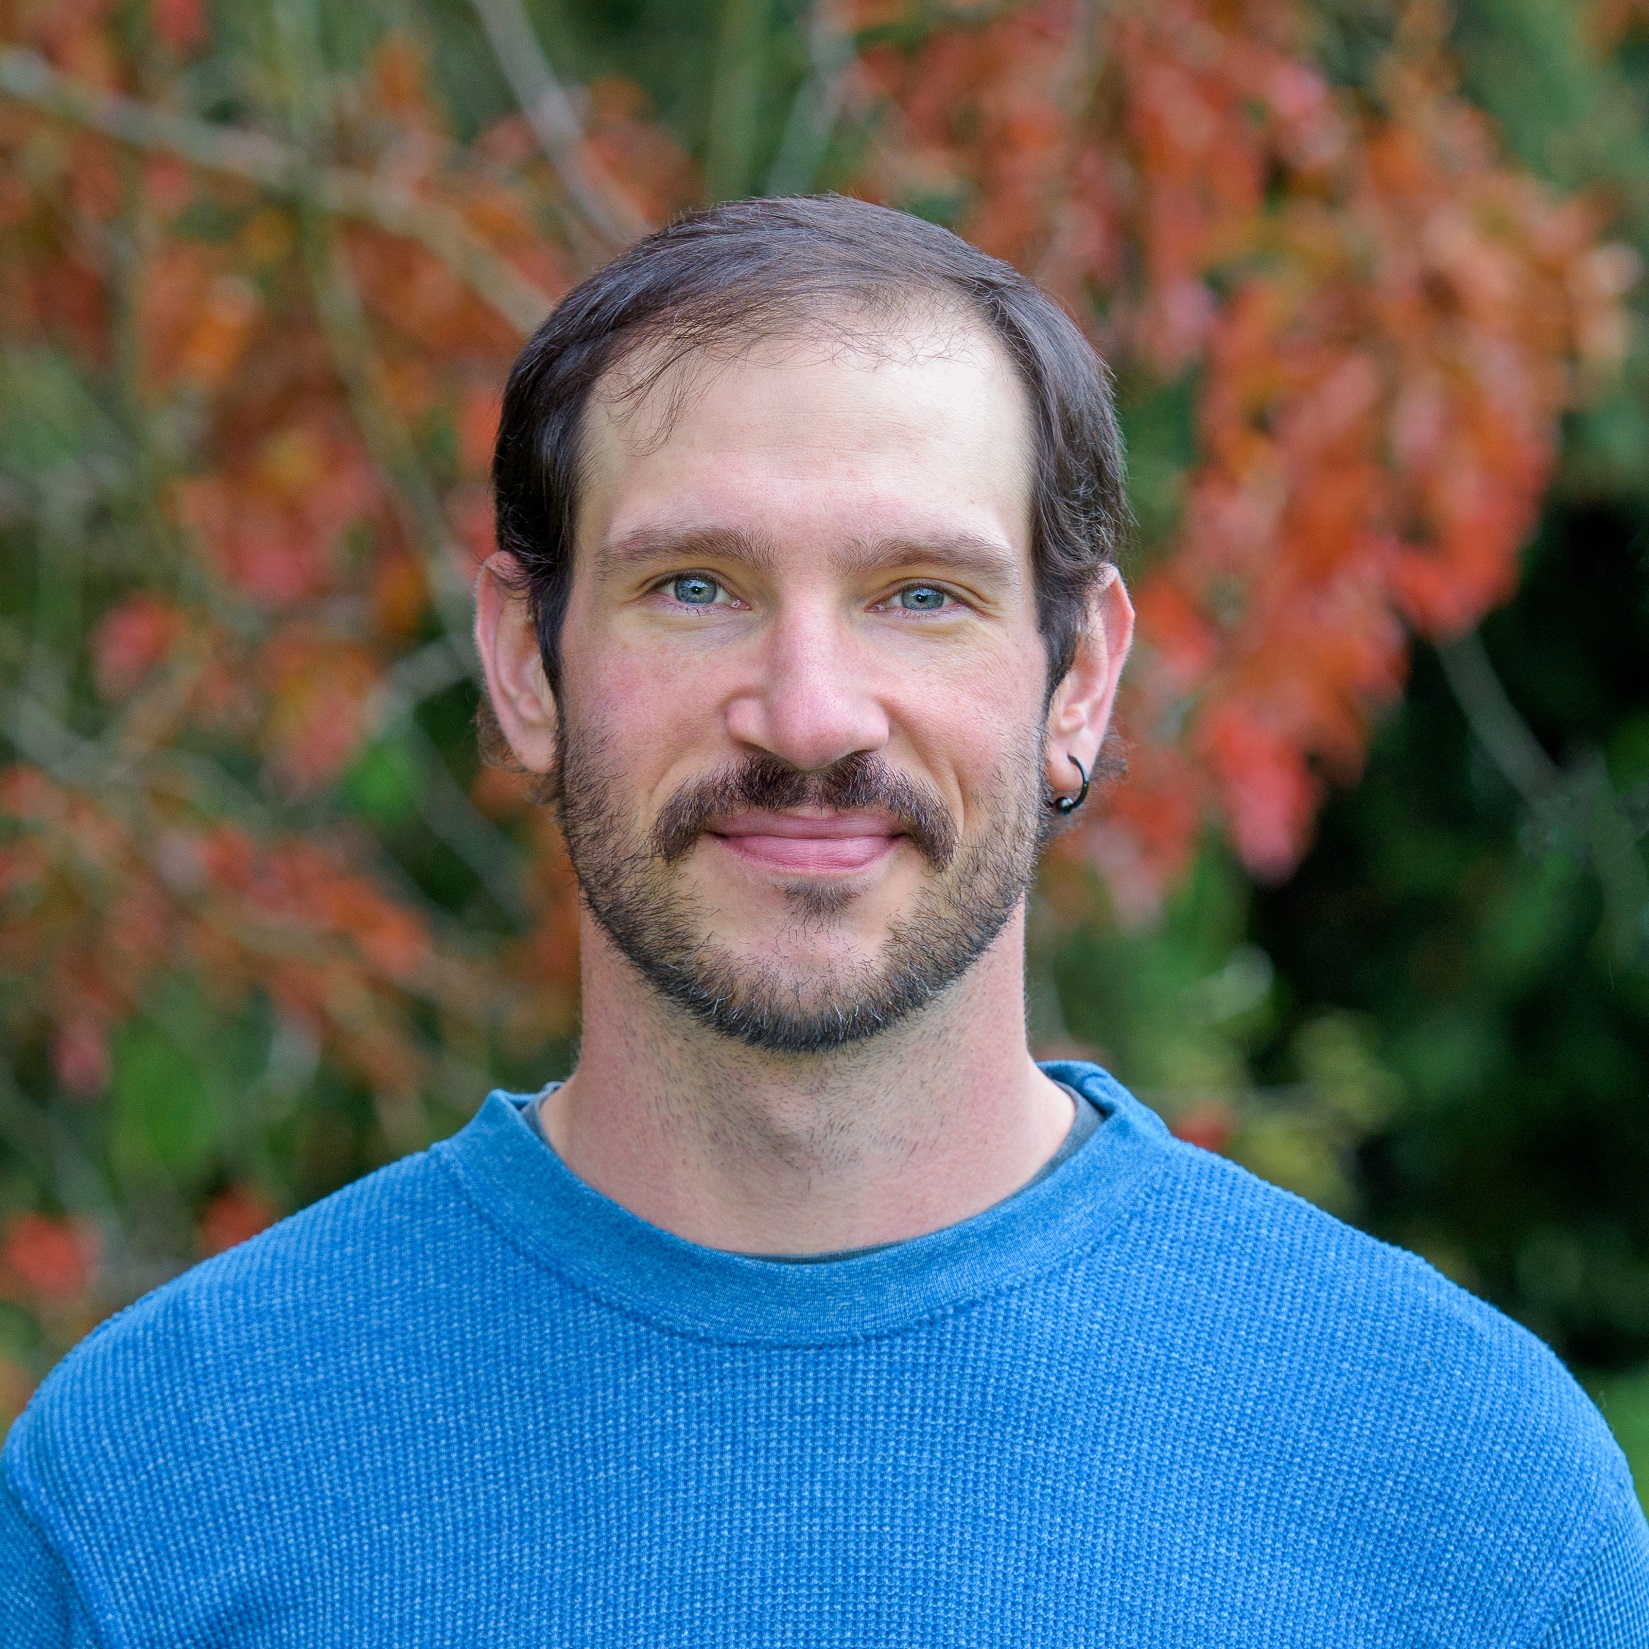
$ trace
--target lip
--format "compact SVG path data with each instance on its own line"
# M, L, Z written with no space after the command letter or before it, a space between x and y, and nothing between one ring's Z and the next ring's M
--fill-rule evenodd
M872 812L845 812L811 815L805 813L747 812L714 821L706 832L741 858L764 869L790 875L820 876L860 874L891 854L904 833L884 815Z

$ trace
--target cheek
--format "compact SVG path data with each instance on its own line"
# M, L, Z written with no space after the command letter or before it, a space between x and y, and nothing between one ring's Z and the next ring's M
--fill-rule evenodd
M598 639L587 633L586 643L564 658L564 704L570 732L599 739L614 772L628 775L638 798L664 798L688 775L722 752L721 720L711 675L700 661L684 661L617 637Z
M1002 658L989 670L941 674L918 690L902 694L896 717L921 765L949 791L965 813L995 814L1002 806L1001 786L1035 775L1042 720L1042 680L1026 680L1020 659Z

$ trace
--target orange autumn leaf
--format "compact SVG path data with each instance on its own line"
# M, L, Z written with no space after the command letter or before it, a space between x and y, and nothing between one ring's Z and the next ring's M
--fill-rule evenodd
M82 1223L25 1211L10 1218L0 1239L0 1281L47 1311L71 1305L89 1287L97 1265L99 1244L94 1229Z
M186 631L186 618L177 608L145 593L138 593L109 609L96 625L91 638L91 651L97 687L106 699L127 698L160 665Z
M149 13L151 22L157 34L175 52L185 52L205 39L207 22L205 0L150 0Z
M276 777L300 791L311 791L339 774L353 755L367 729L367 715L378 671L373 654L353 641L327 635L311 626L295 625L280 630L263 649L258 668L265 701L264 745Z
M84 1014L64 1018L57 1026L52 1043L52 1066L57 1082L69 1094L82 1098L97 1094L107 1086L111 1071L111 1060L107 1027L99 1018Z
M205 1257L220 1253L256 1235L270 1226L279 1218L279 1212L269 1198L252 1185L238 1181L216 1195L201 1216L197 1240L199 1252Z
M960 198L963 232L1052 283L1115 361L1166 379L1196 368L1198 461L1185 478L1178 530L1136 588L1141 640L1120 704L1136 767L1103 819L1065 839L1105 868L1119 899L1139 899L1124 877L1174 877L1203 817L1220 821L1253 871L1283 876L1303 853L1326 778L1355 775L1374 713L1401 688L1411 631L1456 634L1509 592L1555 456L1559 421L1584 373L1622 353L1620 298L1636 271L1629 253L1598 242L1599 220L1586 206L1557 200L1500 156L1486 121L1451 89L1440 34L1410 26L1384 70L1377 109L1337 92L1303 54L1302 9L1284 0L1169 0L1116 7L1099 54L1084 7L1046 0L935 34L914 52L878 46L865 67L898 111L868 161L867 182L898 197L943 190ZM1176 760L1141 759L1162 738L1180 745Z

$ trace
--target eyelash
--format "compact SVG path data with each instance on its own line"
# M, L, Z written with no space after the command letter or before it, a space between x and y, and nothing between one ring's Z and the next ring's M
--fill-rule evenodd
M961 604L959 598L952 592L941 585L926 581L918 581L902 586L894 592L887 605L898 611L905 612L922 613L947 612L953 607ZM899 606L895 605L903 594L919 590L931 590L944 597L944 604L937 608L923 609Z
M707 573L690 571L669 575L652 585L652 592L666 596L678 607L694 610L703 610L720 604L714 601L707 603L694 603L684 602L673 596L672 589L678 583L689 579L700 580L714 587L719 593L731 595L726 586L717 578Z

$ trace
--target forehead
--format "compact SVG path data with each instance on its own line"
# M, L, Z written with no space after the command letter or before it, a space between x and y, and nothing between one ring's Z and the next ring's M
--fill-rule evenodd
M696 351L658 370L644 353L618 369L593 397L585 419L579 543L595 547L653 531L727 527L805 549L889 536L965 535L997 542L1028 568L1033 434L1027 394L1005 353L979 323L944 315L926 315L869 335L834 329L762 339L737 351Z

